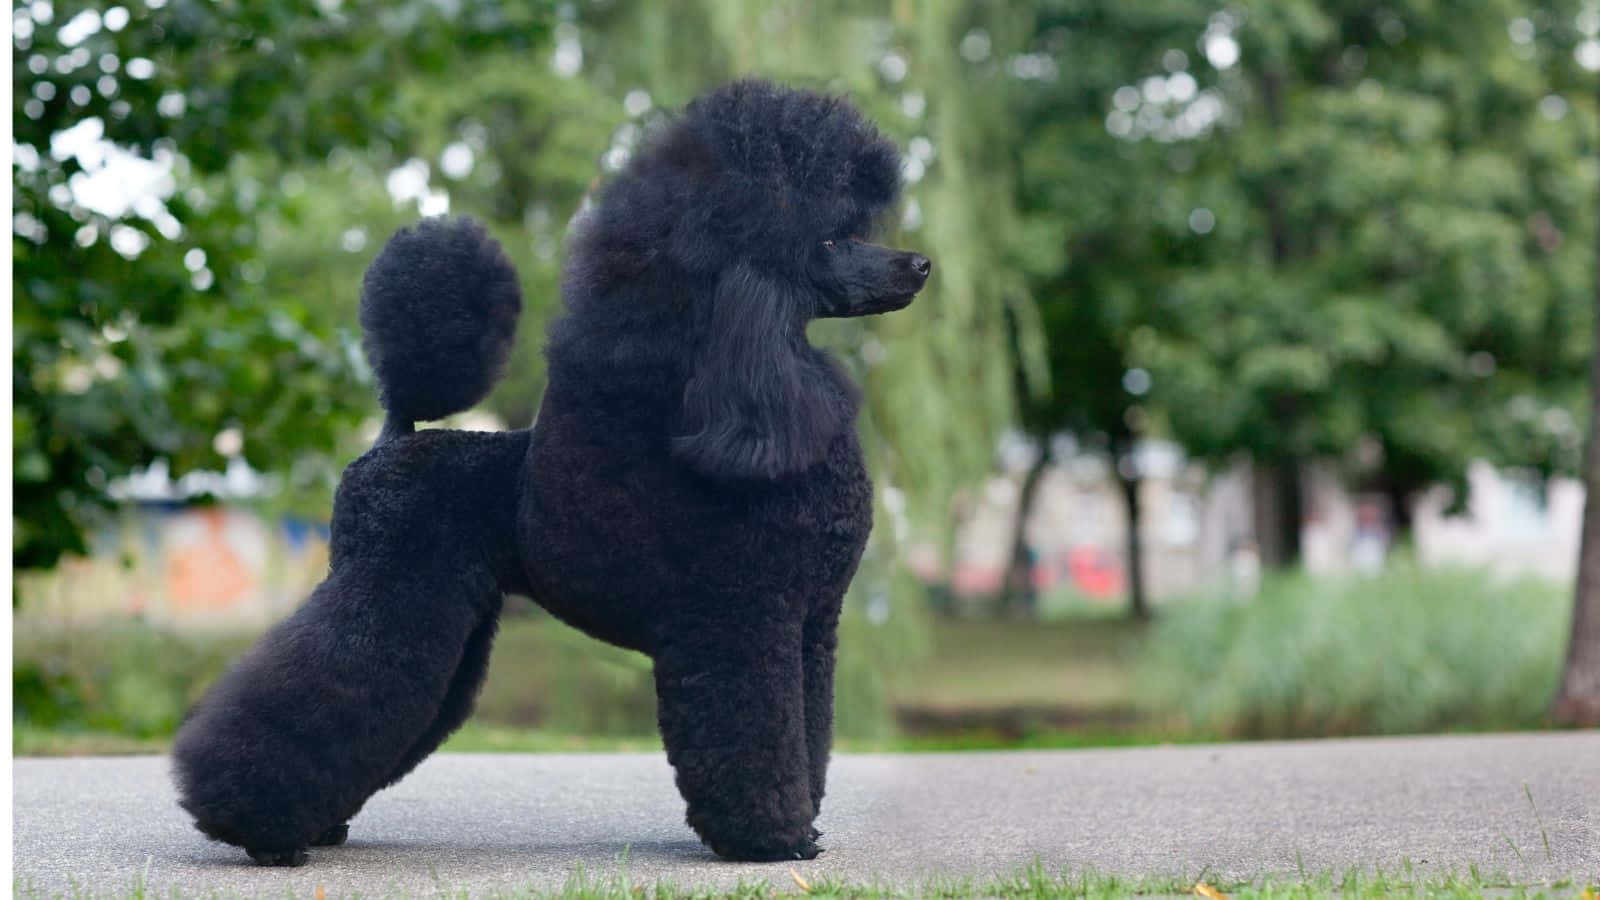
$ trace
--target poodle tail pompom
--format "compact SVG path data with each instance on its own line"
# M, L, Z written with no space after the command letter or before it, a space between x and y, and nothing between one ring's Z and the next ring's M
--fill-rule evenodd
M363 279L359 313L366 355L378 381L380 401L389 413L383 436L410 432L414 422L438 419L469 408L486 396L500 374L511 349L522 301L517 274L503 251L480 224L468 218L432 218L398 231L368 268Z

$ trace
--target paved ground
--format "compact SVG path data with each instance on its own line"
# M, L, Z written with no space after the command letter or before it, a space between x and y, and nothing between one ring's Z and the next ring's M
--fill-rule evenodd
M1203 870L1226 877L1412 864L1419 869L1503 873L1528 881L1570 876L1600 879L1600 732L1249 744L1082 751L846 756L836 759L822 819L826 854L792 867L805 878L830 876L918 885L935 873L981 876L1015 873L1037 858L1052 869L1191 877ZM312 863L301 869L257 869L235 848L205 842L176 806L161 758L20 760L13 763L16 884L52 893L78 886L125 894L140 872L157 896L171 889L310 897L321 884L330 895L560 887L578 868L601 878L624 866L634 883L721 886L762 879L791 889L790 864L742 865L717 862L682 824L682 808L662 755L454 755L434 758L397 787L377 796L354 822L348 846L313 851Z

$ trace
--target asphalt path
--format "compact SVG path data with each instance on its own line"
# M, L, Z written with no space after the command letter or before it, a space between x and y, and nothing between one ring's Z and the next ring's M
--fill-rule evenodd
M1600 732L1202 745L1128 749L837 756L820 822L825 853L814 861L772 864L726 864L706 851L687 828L668 765L661 754L457 754L434 757L399 785L376 796L353 822L347 846L312 849L309 865L295 869L256 868L239 849L205 841L176 806L165 758L20 759L13 762L14 883L22 892L126 895L137 882L147 891L313 897L319 885L329 897L557 889L575 878L714 888L764 880L780 890L797 890L794 875L916 887L940 876L983 878L1013 874L1037 861L1049 870L1209 880L1365 870L1502 874L1525 884L1572 877L1600 881Z

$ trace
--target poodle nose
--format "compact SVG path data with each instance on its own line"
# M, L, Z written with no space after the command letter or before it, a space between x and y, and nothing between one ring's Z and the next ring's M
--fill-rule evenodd
M923 277L927 277L931 270L931 260L925 256L919 255L913 255L910 261L910 266L914 272Z

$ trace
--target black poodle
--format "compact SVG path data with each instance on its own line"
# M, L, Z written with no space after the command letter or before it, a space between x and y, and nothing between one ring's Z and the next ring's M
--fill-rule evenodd
M349 820L374 792L402 778L467 717L482 680L504 594L525 594L583 632L653 657L662 736L695 832L721 857L745 860L812 858L831 738L833 667L840 607L871 527L872 490L854 429L859 394L835 361L806 340L810 319L880 313L905 307L929 277L929 259L862 240L898 193L898 152L844 100L748 80L703 95L653 137L577 223L563 291L567 313L552 326L547 347L549 385L534 429L509 433L413 432L413 424L468 408L489 390L506 357L520 305L516 276L497 245L473 222L428 220L393 237L364 278L361 318L388 419L376 446L347 469L335 498L330 574L298 611L265 635L196 706L180 731L173 754L181 802L208 836L244 847L258 863L299 865L308 846L342 843Z

